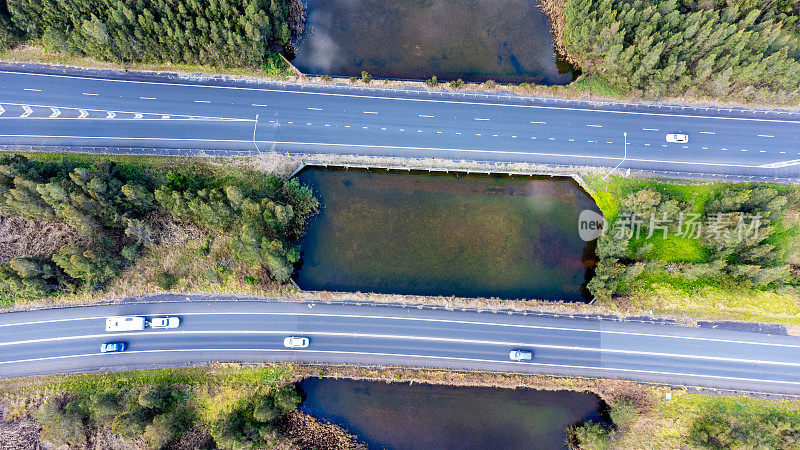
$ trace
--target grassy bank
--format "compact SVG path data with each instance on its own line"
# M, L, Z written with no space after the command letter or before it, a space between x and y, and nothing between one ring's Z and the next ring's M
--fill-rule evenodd
M591 422L570 430L571 445L578 448L674 448L701 447L792 448L798 444L800 424L800 402L693 393L680 389L615 380L416 369L291 365L245 366L233 364L216 364L209 367L61 376L32 377L0 380L0 401L6 409L6 426L0 429L0 436L12 443L24 431L43 425L42 437L52 442L59 436L91 442L99 438L118 443L117 448L157 448L154 436L173 436L169 448L193 448L215 442L222 447L272 445L282 447L357 448L357 441L339 428L318 422L309 416L293 411L290 406L298 401L288 386L306 377L325 377L450 385L583 391L594 392L607 403L614 426L605 428ZM137 436L118 434L131 431L130 408L142 407L142 403L149 405L149 413L141 415L147 423ZM221 434L225 427L237 424L242 427L254 427L250 433ZM287 411L274 416L266 406L282 405ZM169 399L177 393L184 396L179 408ZM242 442L221 444L226 436L237 436ZM75 414L84 414L81 420L63 421L64 417L75 419ZM269 437L269 442L254 440Z
M586 180L609 224L608 231L598 242L599 263L596 276L589 287L601 303L624 310L630 308L675 316L686 315L705 318L770 322L797 323L800 319L800 298L797 291L798 237L798 188L785 185L666 181L587 176Z

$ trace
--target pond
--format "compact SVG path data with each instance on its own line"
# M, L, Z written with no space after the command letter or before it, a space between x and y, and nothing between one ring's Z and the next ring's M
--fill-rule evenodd
M579 301L587 299L586 283L591 276L596 259L593 242L584 242L578 235L578 214L585 209L598 210L593 200L570 178L470 174L307 167L298 174L299 181L311 187L322 203L321 212L310 220L306 236L301 240L302 256L295 280L302 289L397 294Z
M490 79L505 83L567 84L573 80L572 66L557 59L547 18L535 0L311 0L306 0L308 14L304 33L297 44L296 58L291 62L303 72L316 75L359 76L365 70L374 77L423 80L435 75L441 80L456 80L480 82Z
M318 418L327 420L342 426L373 448L406 449L424 448L433 449L565 449L566 430L569 426L590 420L602 423L604 405L595 394L567 391L546 391L523 388L511 389L455 386L309 378L299 384L305 396L301 409Z

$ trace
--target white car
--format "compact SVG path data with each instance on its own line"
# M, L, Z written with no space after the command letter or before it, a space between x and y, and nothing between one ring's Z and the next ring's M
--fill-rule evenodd
M309 345L309 339L306 337L294 337L290 336L285 338L283 342L285 348L307 348Z
M671 143L688 143L689 138L687 134L676 133L666 134L666 142Z
M514 361L521 361L532 360L533 356L532 352L521 350L512 350L509 354L509 358Z
M153 318L150 323L150 328L160 329L177 328L180 323L180 319L177 317L159 317L157 318Z

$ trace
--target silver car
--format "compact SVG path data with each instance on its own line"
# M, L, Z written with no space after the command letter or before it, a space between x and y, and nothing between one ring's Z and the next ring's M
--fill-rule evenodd
M291 336L285 338L283 343L285 348L307 348L309 345L309 339L306 337L297 337Z
M689 138L687 134L677 133L666 134L666 142L671 143L688 143Z
M156 329L160 329L177 328L180 323L180 319L177 317L160 317L156 318L153 318L150 323L150 327Z
M509 354L509 358L514 361L525 361L532 360L533 356L532 352L523 350L512 350Z

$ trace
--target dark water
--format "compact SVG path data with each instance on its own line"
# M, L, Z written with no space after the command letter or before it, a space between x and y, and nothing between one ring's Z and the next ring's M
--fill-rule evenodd
M571 425L588 420L602 421L598 410L601 406L600 400L594 394L565 391L542 391L530 389L512 389L442 386L433 385L310 378L300 383L306 399L300 408L318 418L325 419L342 426L373 448L412 449L565 449L566 430Z
M301 289L470 297L527 298L580 301L584 298L582 288L594 263L592 247L578 237L578 215L582 209L598 210L592 199L570 179L452 174L378 170L306 168L297 177L312 188L322 204L322 211L310 221L307 234L301 242L303 253L296 280Z
M490 79L505 83L569 84L573 77L569 64L558 65L547 19L534 0L307 0L308 13L306 31L300 40L293 63L305 73L341 76L360 76L362 70L380 78L427 79L434 75L441 80L460 79L479 82Z

